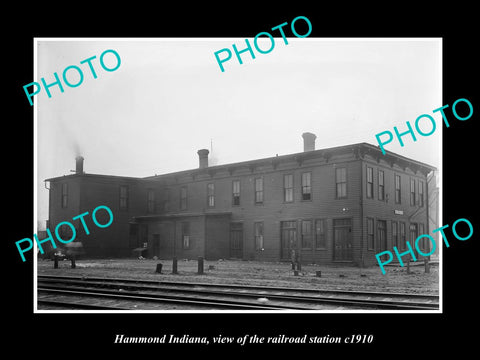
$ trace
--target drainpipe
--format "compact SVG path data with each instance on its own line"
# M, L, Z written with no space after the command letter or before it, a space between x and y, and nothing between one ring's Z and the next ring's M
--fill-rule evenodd
M428 179L428 175L427 173L425 177L425 181L424 194L426 195L426 199L424 199L424 205L426 208L426 233L430 235L429 224L429 188ZM428 256L429 261L430 260L430 256Z
M363 164L363 160L360 159L360 175L361 173L360 180L360 228L361 232L360 241L360 250L361 254L360 257L361 263L361 267L364 267L364 249L363 251L364 245L364 228L363 207L363 168L364 168Z
M174 254L175 258L177 256L176 251L177 235L176 237L177 233L177 227L176 223L177 224L176 220L174 220ZM183 239L182 240L183 242Z

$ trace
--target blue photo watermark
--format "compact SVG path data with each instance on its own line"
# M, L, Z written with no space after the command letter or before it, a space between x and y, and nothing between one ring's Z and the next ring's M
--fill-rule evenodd
M425 257L432 255L435 251L437 246L434 238L428 234L422 234L415 239L414 247L418 254ZM473 234L473 225L467 218L460 218L454 222L451 229L454 236L459 240L464 241L469 239ZM409 256L413 261L417 261L417 258L413 249L409 241L406 241L406 246L408 250L402 253L399 252L397 246L393 247L394 252L398 260L401 267L403 267L404 263L402 259L403 256ZM392 251L384 251L375 255L383 275L386 273L384 266L390 263L394 259ZM424 253L419 247L419 241L424 238L428 238L432 245L431 249L429 253ZM469 230L469 234L465 236L460 236L455 228L460 222L467 223ZM440 232L447 248L451 246L444 231L444 230L450 226L448 224L433 230L432 233ZM389 258L382 262L381 257L385 255Z
M422 114L416 118L414 125L416 132L423 137L431 136L436 130L436 123L434 118L430 115L426 114ZM473 114L473 105L468 99L460 98L453 103L452 108L452 112L456 119L463 121L470 119ZM414 130L410 122L406 121L407 130L403 132L400 132L396 125L393 129L401 147L404 147L404 143L402 139L403 136L410 135L414 143L417 141ZM384 147L384 145L391 143L394 139L393 132L386 130L375 135L376 139L383 154L386 154ZM444 110L450 106L448 104L432 111L433 113L440 112L447 128L451 126L444 111ZM459 103L465 103L468 107L468 114L464 116L458 115L457 107ZM428 125L423 125L423 131L420 125L421 121L423 124L427 123ZM432 127L429 131L425 131L425 127ZM466 110L462 110L463 113Z
M275 45L274 37L268 32L259 32L253 40L254 47L259 54L268 54L274 49ZM312 31L312 25L309 19L304 16L298 16L292 20L290 27L292 34L298 38L304 38L310 35ZM232 58L232 51L228 48L224 48L213 53L214 54L221 71L225 71L223 64ZM239 50L236 44L232 44L232 48L240 65L243 64L241 54L249 52L252 59L255 59L255 53L248 39L245 38L246 48ZM303 20L308 26L308 31L304 34L299 34L294 24L299 20ZM284 44L289 45L283 29L289 22L285 22L270 29L272 30L278 30L282 36ZM268 37L270 41L269 48L261 48L258 43L258 41L261 36Z
M70 221L64 221L57 224L54 231L57 240L61 243L68 244L74 241L76 237L76 228ZM110 208L104 205L100 205L93 210L91 217L95 225L100 228L108 228L113 222L113 213ZM33 241L29 238L24 238L15 243L23 262L26 261L24 253L30 251L33 247ZM45 254L42 245L43 243L50 242L53 249L58 248L56 244L50 229L46 230L48 237L39 241L37 234L34 234L34 238L39 248L41 254ZM90 235L90 231L86 224L84 217L90 213L88 211L72 218L73 221L79 219L82 225L86 235ZM101 224L97 219L96 213L100 210L107 211L109 218L108 222ZM71 230L71 235L70 239L64 239L61 237L59 229L63 226L68 226ZM25 248L20 245L24 243L28 243Z
M33 106L32 97L39 94L42 89L42 85L49 99L53 96L50 91L50 87L57 86L62 94L64 91L64 87L60 78L56 71L52 74L55 79L56 80L48 84L44 77L41 78L41 84L37 82L32 82L23 86L24 91L31 106ZM82 69L78 66L74 65L70 65L63 70L62 75L63 82L69 87L74 88L80 86L84 80L84 75ZM119 54L114 50L110 49L104 51L99 58L100 65L105 71L110 72L116 71L121 66L121 59ZM98 76L95 70L93 63L97 56L92 56L84 60L80 61L80 64L87 64L93 79L97 79ZM116 65L109 67L106 64L104 59L107 54L112 54L116 60ZM78 80L74 81L72 79L72 74L76 72ZM33 86L33 92L29 93L28 87Z

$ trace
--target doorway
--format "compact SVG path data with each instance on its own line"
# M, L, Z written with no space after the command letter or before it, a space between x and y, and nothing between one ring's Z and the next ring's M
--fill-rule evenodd
M231 223L230 228L230 258L243 259L243 223Z
M347 218L347 219L333 219L334 241L334 247L333 261L353 261L352 238L352 232L351 219Z
M387 247L386 230L386 221L382 220L377 220L377 236L376 251L377 253L381 252L386 251Z
M281 221L281 260L292 260L292 250L297 250L297 232L296 221Z

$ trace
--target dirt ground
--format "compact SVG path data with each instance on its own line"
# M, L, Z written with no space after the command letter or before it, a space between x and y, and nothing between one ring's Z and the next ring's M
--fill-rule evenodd
M383 275L378 267L361 268L352 266L316 265L302 265L302 270L296 277L289 262L268 262L233 260L204 261L204 275L198 275L198 262L194 260L178 260L178 274L172 274L172 259L111 259L77 260L75 269L71 268L70 260L60 261L58 269L53 268L54 261L38 259L37 264L38 274L77 276L88 276L139 279L146 280L179 281L202 283L241 284L326 289L333 289L367 291L383 291L407 293L439 294L439 271L438 264L431 264L430 273L425 273L425 268L422 263L410 267L410 275L404 267L394 266L386 267L386 274ZM162 274L156 273L156 268L158 263L162 263ZM322 272L320 277L316 276L318 271Z

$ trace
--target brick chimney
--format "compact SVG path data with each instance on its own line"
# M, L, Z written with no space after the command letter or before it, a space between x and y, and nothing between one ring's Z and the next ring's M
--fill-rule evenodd
M75 158L76 162L76 168L75 173L78 174L83 174L83 166L84 158L82 156L78 156Z
M304 152L310 151L314 151L315 149L315 145L316 135L312 133L308 132L306 132L302 134L302 136L304 140Z
M199 157L199 167L200 169L207 168L208 166L208 158L209 150L207 149L199 149L197 153Z

